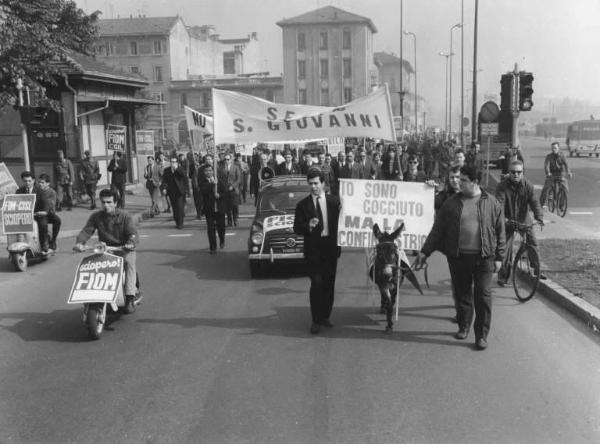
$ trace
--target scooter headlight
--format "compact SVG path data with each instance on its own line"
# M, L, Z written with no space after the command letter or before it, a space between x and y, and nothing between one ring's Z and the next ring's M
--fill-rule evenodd
M99 243L94 246L93 250L95 254L104 254L106 250L106 245L103 243Z

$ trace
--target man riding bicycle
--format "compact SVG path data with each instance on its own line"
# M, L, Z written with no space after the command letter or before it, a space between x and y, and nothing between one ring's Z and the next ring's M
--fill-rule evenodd
M544 166L546 177L545 183L542 190L540 200L541 205L545 206L548 191L553 187L556 180L560 180L566 191L568 191L568 184L566 178L564 177L563 172L567 174L571 178L573 176L569 169L567 162L563 154L559 151L560 149L559 142L554 141L551 145L552 152L547 155L545 159Z
M116 208L118 198L115 192L109 189L102 189L99 195L102 209L93 213L76 239L75 250L81 251L85 250L85 244L97 229L99 240L109 246L123 246L123 253L114 253L120 255L124 258L125 280L125 291L126 312L131 313L133 309L141 300L141 296L136 290L136 254L135 250L138 240L137 230L130 216L123 210Z
M504 286L509 276L509 272L511 265L511 261L512 241L516 227L514 222L521 224L531 224L530 210L532 211L536 221L543 225L543 212L540 204L534 193L534 187L523 175L524 169L523 162L519 160L513 160L510 164L508 168L509 177L501 181L496 188L495 197L504 209L504 215L506 220L505 227L507 248L498 275L498 284ZM537 240L531 226L526 230L525 242L529 246L537 251ZM546 276L540 275L541 280Z

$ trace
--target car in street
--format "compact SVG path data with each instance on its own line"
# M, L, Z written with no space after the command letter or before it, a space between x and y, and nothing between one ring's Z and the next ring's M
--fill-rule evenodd
M258 277L265 271L276 264L293 263L304 263L303 248L303 236L295 234L293 230L295 208L298 202L310 192L305 176L278 176L268 181L261 187L256 207L256 212L250 228L248 240L249 268L251 277Z
M584 155L600 157L600 121L594 120L575 121L567 127L567 132L566 143L570 158L571 157Z

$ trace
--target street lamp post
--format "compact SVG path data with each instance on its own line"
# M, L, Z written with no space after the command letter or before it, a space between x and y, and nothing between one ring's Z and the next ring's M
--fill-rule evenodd
M414 108L415 118L415 133L418 134L418 112L417 79L417 52L416 48L417 43L416 34L412 32L408 31L404 31L404 34L413 36L414 48L414 81L415 85L414 96L414 104L415 110Z
M452 131L452 120L451 122L452 116L452 59L450 59L449 70L449 100L448 121L449 131L448 129L449 135ZM453 35L452 31L456 28L460 28L463 26L459 23L454 25L450 28L450 49L449 54L453 55L452 51L453 49L453 38L452 40Z
M446 88L445 93L445 126L446 140L448 136L448 70L449 58L455 54L449 53L447 53L439 52L438 55L446 57L446 61L445 84Z
M29 153L27 132L26 125L21 121L21 132L24 154L24 158L25 170L29 171L31 170L30 163ZM23 90L24 86L21 78L17 78L17 84L19 107L22 109L24 105L23 100ZM23 114L21 112L21 120Z

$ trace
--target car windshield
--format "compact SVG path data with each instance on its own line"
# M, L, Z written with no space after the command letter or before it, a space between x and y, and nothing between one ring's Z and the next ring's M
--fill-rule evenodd
M260 203L260 211L263 212L281 212L280 213L293 211L300 200L307 195L307 190L279 190L276 192L267 192L262 195Z

